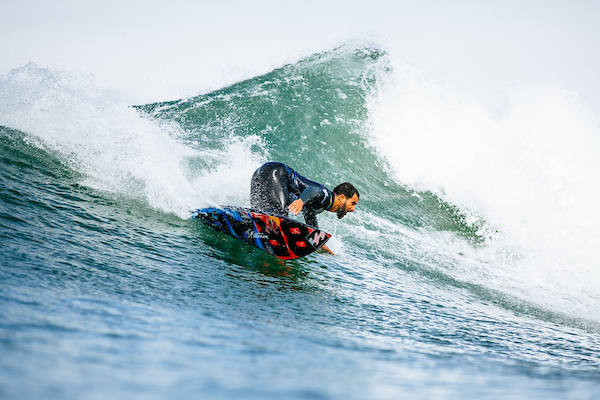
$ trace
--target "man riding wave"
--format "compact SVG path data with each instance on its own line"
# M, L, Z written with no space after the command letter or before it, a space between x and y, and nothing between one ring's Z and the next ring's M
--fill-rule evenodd
M336 186L332 192L325 186L304 177L285 164L277 162L269 162L258 168L254 173L251 180L251 207L265 212L288 216L289 211L295 216L302 211L307 224L318 228L316 215L324 211L335 212L340 219L349 212L353 212L361 195L352 184L346 182ZM322 248L330 253L334 254L325 244Z

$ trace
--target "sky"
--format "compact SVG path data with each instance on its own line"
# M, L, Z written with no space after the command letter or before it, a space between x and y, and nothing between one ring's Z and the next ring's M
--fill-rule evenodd
M440 0L408 1L355 0L287 1L262 0L252 1L225 0L220 2L199 0L146 1L106 0L96 2L76 0L0 0L0 76L31 61L42 67L92 76L100 85L120 92L129 100L136 103L169 100L204 93L266 72L319 51L327 50L346 42L371 43L412 64L432 78L458 87L492 109L501 103L504 89L514 83L538 83L561 86L572 92L596 114L600 114L600 2L581 0L444 1Z

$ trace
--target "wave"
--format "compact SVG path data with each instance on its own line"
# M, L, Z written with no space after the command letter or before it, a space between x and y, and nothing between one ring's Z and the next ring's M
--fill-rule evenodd
M359 211L342 222L325 220L323 225L335 234L341 262L362 262L402 268L432 279L440 274L447 285L465 288L490 301L514 309L530 304L585 320L600 321L596 311L600 297L594 228L599 218L593 203L598 191L597 124L575 98L560 89L543 87L513 88L501 113L492 113L459 90L427 78L421 71L376 47L346 45L282 67L267 74L191 98L132 107L97 87L89 77L79 77L29 64L0 78L0 125L12 128L10 135L21 134L31 151L42 148L44 156L73 172L80 184L111 196L138 200L157 210L187 218L191 209L216 204L249 205L249 176L263 162L273 160L285 162L303 174L330 186L346 180L354 183L362 193ZM518 307L497 292L520 300Z
M485 246L472 249L449 242L449 248L459 249L473 259L483 261L480 281L493 280L488 285L572 315L600 320L597 310L600 293L598 289L600 249L596 243L595 232L600 220L595 201L600 193L600 163L596 155L600 149L599 123L574 94L555 86L533 85L514 85L507 91L504 108L491 112L456 88L431 79L406 62L394 59L394 73L381 75L379 89L370 106L370 119L372 123L372 143L389 162L396 180L417 190L430 191L461 210L461 214L480 227L486 238Z

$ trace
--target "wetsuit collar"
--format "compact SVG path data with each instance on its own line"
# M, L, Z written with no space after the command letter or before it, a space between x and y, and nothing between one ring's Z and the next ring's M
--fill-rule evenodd
M330 194L330 201L328 205L325 209L327 211L331 210L332 207L334 203L335 197L335 193L332 192L328 190Z

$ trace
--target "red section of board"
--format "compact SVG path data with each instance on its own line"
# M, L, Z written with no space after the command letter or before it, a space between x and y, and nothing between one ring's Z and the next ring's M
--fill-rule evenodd
M269 244L271 245L274 255L284 260L297 258L305 255L312 251L313 246L308 241L308 237L315 230L307 226L300 227L290 226L286 219L254 212L250 214L259 232L269 235ZM271 238L277 236L279 240ZM306 250L311 249L311 251Z
M236 207L224 207L198 210L196 217L220 231L261 249L283 260L287 260L305 256L320 248L331 236L327 233L292 219L284 217L270 215L254 210Z

